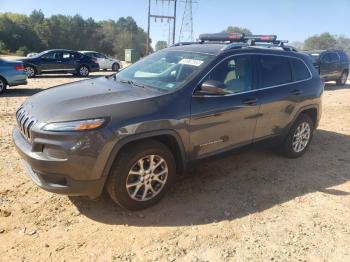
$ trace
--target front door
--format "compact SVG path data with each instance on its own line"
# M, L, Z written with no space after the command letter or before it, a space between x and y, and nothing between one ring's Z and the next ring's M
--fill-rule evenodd
M197 90L197 92L203 82L210 80L215 80L223 83L226 90L231 93L224 95L201 95L195 91L193 95L191 103L190 133L190 142L193 149L192 154L192 158L196 159L233 148L239 145L248 144L252 142L255 127L259 111L259 103L256 98L254 88L255 84L254 67L254 57L250 55L238 55L226 59L218 64L201 82Z

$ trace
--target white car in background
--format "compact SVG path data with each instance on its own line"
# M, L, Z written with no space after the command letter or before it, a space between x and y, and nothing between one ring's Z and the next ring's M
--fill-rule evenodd
M89 56L97 59L97 63L99 64L100 69L101 69L105 70L110 69L114 71L118 71L122 68L122 64L120 61L120 60L109 57L101 53L93 51L79 51L79 52Z

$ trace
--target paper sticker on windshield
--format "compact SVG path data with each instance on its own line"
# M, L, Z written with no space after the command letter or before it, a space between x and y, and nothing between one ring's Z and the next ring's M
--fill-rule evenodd
M194 59L183 59L179 61L179 64L184 64L198 67L199 66L203 63L203 61Z

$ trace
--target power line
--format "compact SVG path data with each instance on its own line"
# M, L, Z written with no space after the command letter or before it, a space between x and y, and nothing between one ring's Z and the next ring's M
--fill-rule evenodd
M184 41L194 41L193 26L193 22L192 3L198 3L192 0L185 0L184 2L185 4L180 31L179 38L179 42Z
M157 19L161 19L160 20L162 24L164 20L168 22L169 24L169 37L170 35L170 21L173 21L172 36L172 41L173 45L175 43L176 17L177 0L155 0L155 5L159 4L157 3L159 2L163 4L166 2L170 5L171 2L173 2L173 15L169 15L159 14L152 13L152 9L151 4L152 0L149 0L148 13L148 25L147 36L146 51L146 55L150 54L149 53L149 44L150 36L151 18L154 18L157 23Z

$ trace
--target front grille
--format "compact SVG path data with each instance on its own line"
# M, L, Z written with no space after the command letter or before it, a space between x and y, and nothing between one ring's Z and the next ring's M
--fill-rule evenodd
M31 140L31 130L36 121L35 120L35 119L28 114L25 109L21 107L21 108L18 109L16 113L16 117L18 126L20 129L23 136L29 141Z

